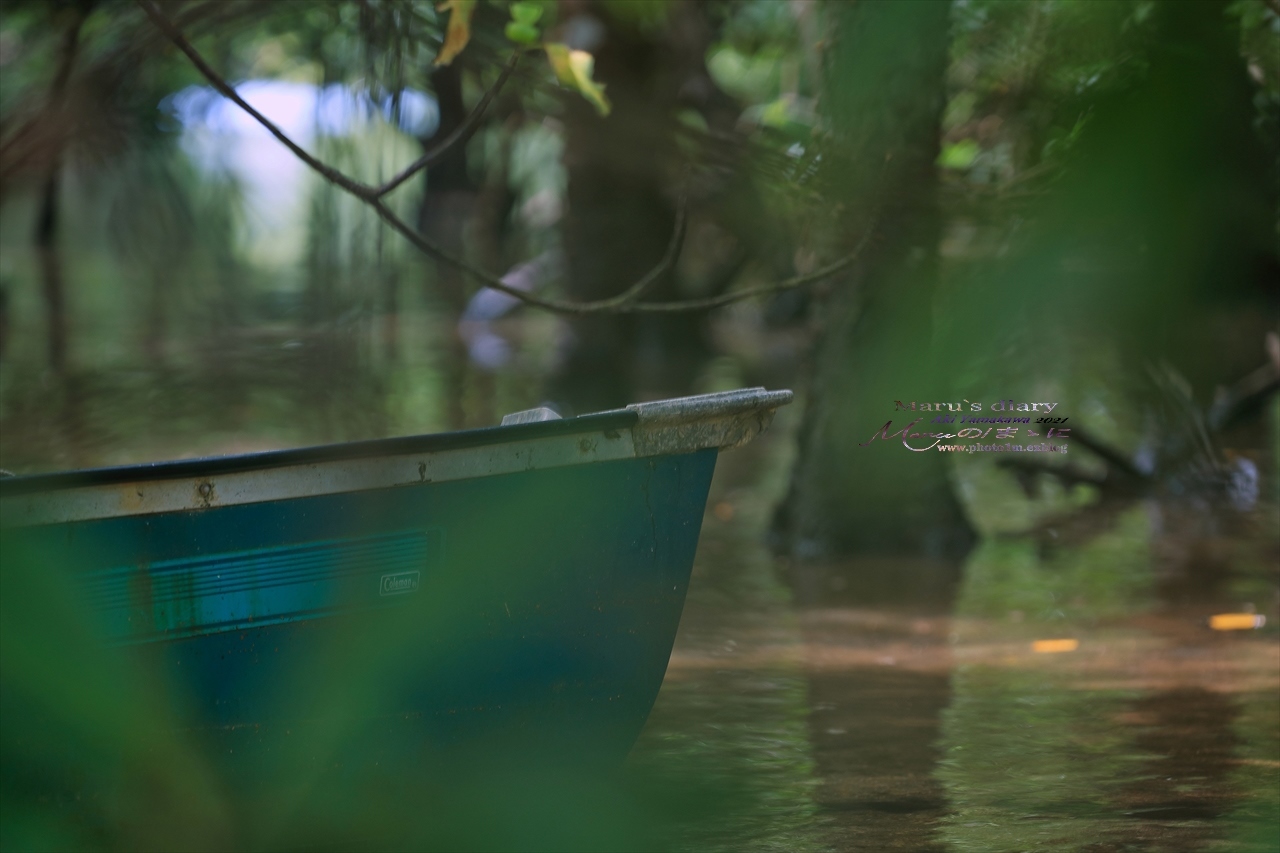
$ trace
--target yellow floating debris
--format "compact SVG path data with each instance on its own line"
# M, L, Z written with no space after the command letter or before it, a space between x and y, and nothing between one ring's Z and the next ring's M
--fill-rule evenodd
M1032 651L1038 653L1058 653L1069 652L1077 650L1079 646L1079 640L1071 638L1062 638L1058 639L1049 639L1037 640L1032 643Z
M1261 628L1265 625L1266 619L1264 615L1249 613L1226 613L1211 615L1209 622L1211 629L1220 631L1241 630L1248 630Z

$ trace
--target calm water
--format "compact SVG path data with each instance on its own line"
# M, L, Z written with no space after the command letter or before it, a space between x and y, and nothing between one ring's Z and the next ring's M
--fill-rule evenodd
M1275 524L1192 544L1155 531L1150 508L1137 507L1087 536L1055 548L1016 536L983 541L963 566L874 560L828 565L781 562L763 545L769 510L785 481L793 414L782 417L770 438L720 458L691 590L665 684L646 728L619 778L596 790L568 784L556 800L583 832L481 837L566 846L693 850L1182 851L1280 851L1280 638L1274 577ZM31 470L302 444L494 422L501 413L537 403L527 375L490 379L441 362L429 347L370 355L356 335L345 350L319 347L286 331L244 343L234 359L216 353L177 362L164 372L84 374L67 382L5 374L3 466ZM1165 557L1199 548L1225 553L1221 582L1186 585L1189 569ZM1206 626L1209 615L1244 609L1268 616L1264 630L1215 633ZM477 807L477 820L540 820L490 802ZM327 842L282 830L272 837L284 846ZM581 815L596 807L607 815L600 829ZM1057 640L1058 652L1036 652L1036 640Z
M1195 602L1170 601L1157 577L1119 601L1085 593L1060 609L991 611L1007 597L1012 562L1023 573L1057 573L1043 582L1055 587L1074 558L1113 572L1153 571L1124 563L1146 547L1117 530L1050 561L1027 560L1020 542L986 543L960 567L882 561L820 566L780 565L759 543L767 509L757 488L771 465L767 448L721 457L688 604L666 682L631 762L644 767L679 766L738 781L740 799L724 815L683 827L673 842L682 849L1019 851L1024 850L1159 851L1280 850L1280 641L1275 629L1275 592L1227 583ZM1209 631L1209 615L1253 605L1270 612L1267 630L1233 632ZM1036 639L1075 640L1074 651L1036 653ZM1015 574L1021 595L1035 594L1036 578ZM1260 600L1241 603L1241 591Z

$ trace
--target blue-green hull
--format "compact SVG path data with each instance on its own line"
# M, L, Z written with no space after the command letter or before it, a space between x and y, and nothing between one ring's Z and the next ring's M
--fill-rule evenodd
M657 696L674 642L717 454L756 436L792 394L758 388L649 403L562 420L546 409L515 413L500 427L252 454L0 479L0 769L16 772L29 758L82 741L130 745L135 768L153 748L175 762L193 742L198 756L218 755L274 790L273 778L348 768L446 769L545 757L560 763L615 763L631 748Z
M65 567L98 635L159 671L177 690L191 729L229 753L271 752L284 740L319 736L336 727L368 743L363 757L373 760L481 749L511 755L545 752L591 760L615 760L624 755L643 725L663 679L685 596L717 450L713 448L680 455L628 459L307 497L68 522L5 530L5 550L41 564Z

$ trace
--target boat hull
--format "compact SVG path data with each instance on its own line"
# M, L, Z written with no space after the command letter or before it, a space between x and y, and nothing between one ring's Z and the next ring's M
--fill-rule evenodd
M623 757L643 726L664 675L683 604L717 451L710 448L682 454L621 459L452 480L152 513L66 521L4 531L7 553L61 569L94 633L171 684L190 730L225 754L255 760L293 750L324 764L342 751L377 764L476 754L522 758L541 753L575 761L612 762Z
M408 771L402 781L435 767L441 780L486 764L617 764L634 742L658 693L677 630L716 456L757 436L792 393L754 388L628 406L564 420L543 409L511 414L497 427L241 455L0 478L0 766L46 772L27 758L61 750L79 774L93 743L107 775L132 767L143 778L218 756L262 792L292 790L341 768ZM70 778L63 792L88 790Z

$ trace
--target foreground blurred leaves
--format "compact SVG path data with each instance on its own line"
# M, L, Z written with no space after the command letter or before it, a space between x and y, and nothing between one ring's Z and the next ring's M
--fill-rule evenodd
M701 781L694 753L676 753L659 767L601 767L587 754L520 759L503 753L501 740L466 751L463 759L398 740L389 745L379 723L391 712L405 655L429 669L466 653L452 647L447 612L427 620L438 629L425 637L421 618L387 617L374 632L336 632L332 643L318 645L311 662L269 690L279 694L280 717L299 721L283 733L279 727L192 728L189 698L154 646L109 647L63 564L75 551L61 552L59 561L18 550L9 537L0 556L0 844L6 850L127 849L170 850L202 849L653 850L671 844L673 827L733 812L740 780Z

